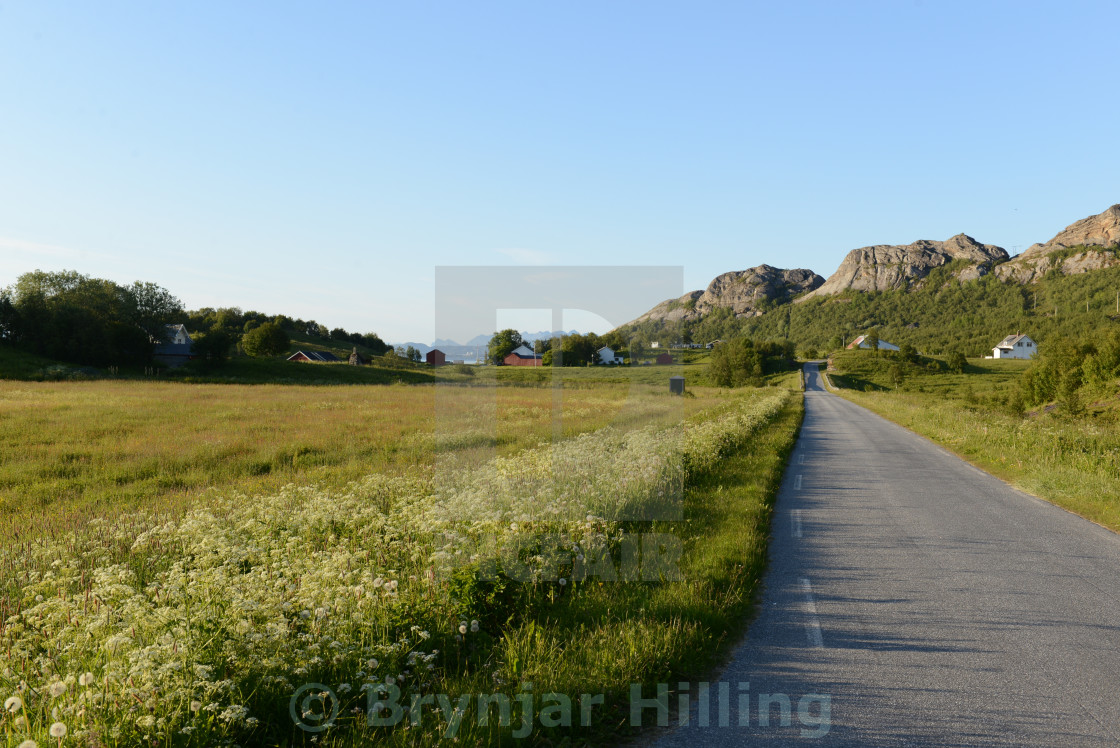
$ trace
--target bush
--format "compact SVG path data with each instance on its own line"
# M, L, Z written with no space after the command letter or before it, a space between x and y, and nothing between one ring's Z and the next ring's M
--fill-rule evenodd
M261 357L274 356L288 351L290 340L286 332L277 324L269 322L257 327L245 334L242 340L242 347L248 355L255 357Z

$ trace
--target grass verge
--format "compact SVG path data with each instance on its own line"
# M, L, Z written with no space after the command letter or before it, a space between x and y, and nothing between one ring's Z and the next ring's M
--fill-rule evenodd
M1022 416L1001 409L1001 404L1025 368L1024 363L972 360L966 373L916 376L902 387L893 389L866 367L857 369L841 359L835 362L845 372L831 377L838 394L941 445L984 470L1021 489L1111 529L1120 532L1120 490L1115 477L1120 474L1120 435L1113 424L1103 420L1070 417L1059 412Z

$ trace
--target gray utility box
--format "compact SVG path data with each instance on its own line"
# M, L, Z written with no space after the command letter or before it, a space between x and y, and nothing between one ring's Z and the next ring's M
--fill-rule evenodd
M669 378L670 388L670 392L673 394L678 394L683 395L685 390L685 378L682 376L674 376Z

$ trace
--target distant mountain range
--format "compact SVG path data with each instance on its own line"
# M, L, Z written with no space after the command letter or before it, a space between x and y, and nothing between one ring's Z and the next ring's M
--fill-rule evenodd
M430 345L416 342L390 343L394 347L405 347L412 346L423 355L437 348L452 358L470 357L476 354L480 348L485 349L494 333L480 334L463 343L448 339L436 339ZM524 341L533 341L560 336L580 334L575 329L568 331L540 331L536 332L520 331L521 336Z
M908 245L877 245L851 250L839 267L827 280L809 269L783 269L766 265L716 276L705 290L695 290L676 299L666 300L622 328L661 323L696 323L717 310L742 318L757 317L784 304L850 291L865 292L920 289L933 269L949 266L946 270L963 283L990 274L1008 283L1033 284L1052 271L1068 276L1120 265L1120 255L1108 249L1120 245L1120 203L1100 213L1075 222L1045 243L1036 244L1012 259L1002 247L984 244L963 233L944 241L920 240Z

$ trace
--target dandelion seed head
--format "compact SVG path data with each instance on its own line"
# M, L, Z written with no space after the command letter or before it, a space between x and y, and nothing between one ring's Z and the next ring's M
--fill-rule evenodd
M51 725L49 732L52 738L63 738L67 733L67 726L61 722L56 722Z

